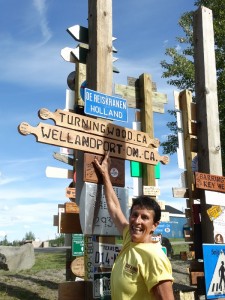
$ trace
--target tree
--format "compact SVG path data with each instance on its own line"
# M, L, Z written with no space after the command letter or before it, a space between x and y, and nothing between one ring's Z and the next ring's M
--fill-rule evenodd
M163 77L168 79L167 83L174 86L180 90L189 89L193 94L194 99L195 84L194 77L194 61L193 57L194 53L193 42L193 17L194 11L187 12L182 15L179 21L179 25L185 34L181 37L177 37L178 46L166 49L166 54L169 58L169 62L164 60L160 63L164 70L162 78ZM215 43L215 49L217 73L218 103L219 105L220 131L223 168L225 172L225 92L225 0L199 0L195 2L196 9L200 6L204 6L212 10L213 14L213 20ZM166 142L161 143L164 154L171 154L175 153L178 146L177 131L175 123L176 123L176 119L173 121L167 124L172 133L168 137ZM175 111L173 115L175 116Z
M25 240L30 240L34 241L35 240L35 236L34 233L32 233L31 231L26 233L24 238L22 239Z

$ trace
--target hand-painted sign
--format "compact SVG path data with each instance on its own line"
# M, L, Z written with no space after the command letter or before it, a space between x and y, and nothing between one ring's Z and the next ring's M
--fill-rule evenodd
M44 120L49 119L54 120L55 124L59 126L69 128L75 130L84 132L117 140L139 145L146 147L152 146L158 148L160 143L158 139L152 138L146 133L136 130L131 129L116 125L112 123L102 119L96 119L63 110L57 109L54 113L49 111L48 109L43 108L38 111L39 117Z
M209 299L213 299L224 298L225 296L225 280L224 282L225 274L225 245L223 244L203 244L203 250L204 268L204 272L206 288L206 298Z
M82 230L83 234L106 235L120 235L108 212L107 205L103 188L103 185L99 185L92 183L84 183L81 193L79 202L80 214L79 213ZM113 187L114 190L120 202L123 213L128 217L128 189L124 188L117 187Z
M143 186L143 194L146 195L152 196L156 196L160 195L160 189L158 187L154 186Z
M209 190L213 190L219 192L225 192L225 177L216 175L209 174L196 172L195 173L196 187L202 189Z
M84 111L86 114L111 120L115 120L125 122L129 121L128 120L128 108L126 99L108 95L86 88L85 91L85 104Z
M33 127L24 122L20 124L18 129L21 134L25 135L32 134L36 136L36 140L42 143L49 144L57 146L62 146L67 148L76 149L81 151L94 153L104 155L108 151L111 157L115 157L129 160L142 162L147 164L156 165L160 160L163 164L167 164L169 160L168 156L160 156L156 150L152 148L148 148L123 142L118 141L105 138L91 134L84 133L73 130L63 128L50 125L49 124L39 123L37 127Z

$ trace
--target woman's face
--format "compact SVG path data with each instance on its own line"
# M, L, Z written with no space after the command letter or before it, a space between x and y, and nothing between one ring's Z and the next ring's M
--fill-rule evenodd
M159 223L160 222L154 223L154 212L153 210L149 210L141 207L137 205L135 206L134 206L131 212L131 214L129 218L129 228L132 242L139 243L146 243L151 242L152 233L155 229Z

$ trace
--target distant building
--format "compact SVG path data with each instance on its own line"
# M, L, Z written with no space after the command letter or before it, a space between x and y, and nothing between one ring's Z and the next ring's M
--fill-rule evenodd
M157 234L162 234L163 237L172 238L184 238L184 226L187 222L187 218L186 218L184 213L181 211L171 206L167 205L165 205L165 210L162 211L165 212L169 213L169 221L163 222L165 221L160 222L160 223L154 233Z

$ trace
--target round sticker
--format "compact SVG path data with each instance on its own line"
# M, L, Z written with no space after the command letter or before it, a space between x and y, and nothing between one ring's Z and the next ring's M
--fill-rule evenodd
M118 177L119 171L118 173L118 169L114 168L113 167L110 171L110 175L115 178L116 177Z

